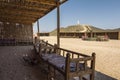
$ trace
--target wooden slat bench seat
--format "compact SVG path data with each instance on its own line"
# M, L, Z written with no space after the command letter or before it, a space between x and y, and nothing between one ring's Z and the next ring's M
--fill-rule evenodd
M94 80L95 63L95 53L92 54L92 56L84 55L86 54L79 53L72 51L61 48L60 48L55 45L54 46L50 44L47 42L42 41L41 43L41 40L39 46L37 45L38 46L34 46L34 47L36 51L39 55L42 61L48 65L48 68L51 67L54 69L54 73L52 74L56 74L55 70L56 71L57 71L61 73L64 77L65 80L68 80L73 77L79 77L80 80L83 80L84 75L90 75L90 79L88 80ZM50 71L47 71L51 73L49 74L51 75L52 70L51 69L47 69ZM49 77L49 78L52 77L54 76L50 76Z
M57 54L43 54L41 58L46 61L47 61L60 69L62 69L64 72L65 68L65 63L66 59L65 61L66 58ZM71 62L70 65L70 72L74 72L76 69L76 63L75 62ZM84 70L84 63L79 63L79 70L82 70L80 71Z

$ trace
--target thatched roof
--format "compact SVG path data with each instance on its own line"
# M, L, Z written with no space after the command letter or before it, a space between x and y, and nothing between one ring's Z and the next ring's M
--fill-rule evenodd
M40 18L44 16L52 10L57 7L56 2L58 0L0 0L0 21L5 22L10 22L19 23L30 24L36 21ZM61 4L62 3L63 3L68 0L62 0Z

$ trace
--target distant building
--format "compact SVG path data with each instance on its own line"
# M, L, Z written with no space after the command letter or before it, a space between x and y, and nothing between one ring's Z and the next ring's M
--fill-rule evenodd
M116 31L112 30L106 30L94 27L95 26L87 25L83 25L77 24L79 25L75 25L69 26L65 28L61 28L60 31L60 37L75 38L83 38L81 37L85 34L87 34L88 37L102 36L106 35L111 39L115 39L120 40L120 30L114 30ZM56 36L57 35L57 31L55 30L49 33L51 34L48 35L52 36Z
M102 36L106 35L111 39L115 39L120 40L120 32L93 32L92 35L93 33L93 37L98 36ZM60 37L74 38L82 38L82 36L86 33L82 32L60 32ZM91 33L89 31L87 34L89 38L91 34Z
M41 32L43 33L38 33L39 36L49 36L50 35L49 32Z

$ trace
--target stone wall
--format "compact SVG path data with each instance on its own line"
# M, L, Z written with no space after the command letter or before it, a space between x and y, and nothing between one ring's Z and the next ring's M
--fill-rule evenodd
M0 22L0 39L7 39L5 40L10 39L15 39L16 43L30 43L28 42L32 43L33 41L33 31L32 24L27 25L29 24L22 24L14 23L4 22Z

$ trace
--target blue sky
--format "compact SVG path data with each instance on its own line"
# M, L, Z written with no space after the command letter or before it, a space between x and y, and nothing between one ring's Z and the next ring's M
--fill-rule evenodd
M120 28L120 0L68 0L68 1L60 6L61 13L60 14L60 26L62 27L66 27L70 25L76 25L79 19L80 24L87 24L92 25L99 28L106 29ZM57 12L55 8L53 11L52 11L48 14L40 19L39 18L40 27L40 31L43 32L48 32L53 30L56 29L57 23ZM35 22L34 24L34 32L38 31L37 30L37 26Z

